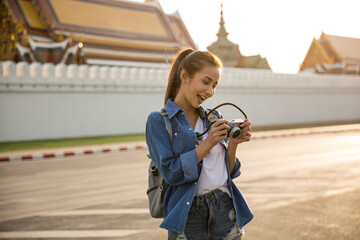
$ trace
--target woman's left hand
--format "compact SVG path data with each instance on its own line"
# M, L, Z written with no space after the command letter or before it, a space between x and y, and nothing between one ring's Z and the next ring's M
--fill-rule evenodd
M231 138L229 138L229 143L230 145L234 144L238 145L237 144L244 142L246 142L250 141L251 137L251 124L249 120L250 119L245 119L244 123L243 123L240 125L241 129L241 133L239 137L235 139Z

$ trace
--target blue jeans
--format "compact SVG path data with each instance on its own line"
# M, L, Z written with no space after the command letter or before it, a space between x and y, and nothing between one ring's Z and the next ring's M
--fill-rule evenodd
M243 230L239 228L236 219L235 209L234 208L232 198L229 197L228 194L218 189L216 189L208 193L194 198L187 221L184 234L180 234L176 232L170 231L168 233L168 239L171 240L232 240L240 239L243 234Z

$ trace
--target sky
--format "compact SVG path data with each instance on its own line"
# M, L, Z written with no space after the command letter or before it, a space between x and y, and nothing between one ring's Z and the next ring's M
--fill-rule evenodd
M285 73L297 73L313 39L318 39L322 32L332 35L360 38L360 16L359 12L360 6L360 0L223 0L223 10L225 25L229 40L239 45L241 53L246 56L259 54L266 59L274 72ZM165 13L170 14L178 10L187 28L195 43L200 50L206 50L207 46L216 41L219 27L221 0L158 0Z

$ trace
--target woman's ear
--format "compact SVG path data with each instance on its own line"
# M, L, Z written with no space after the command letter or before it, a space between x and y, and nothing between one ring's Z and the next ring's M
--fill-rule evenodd
M185 69L181 69L180 73L180 77L181 83L185 83L184 84L188 83L189 79L188 74Z

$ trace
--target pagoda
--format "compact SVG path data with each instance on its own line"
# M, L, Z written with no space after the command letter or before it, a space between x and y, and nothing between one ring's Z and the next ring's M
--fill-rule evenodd
M225 28L225 24L223 16L223 6L221 2L221 12L220 21L219 25L220 25L218 33L216 34L218 38L216 42L212 43L211 45L207 47L208 51L209 51L217 55L222 61L224 66L227 67L233 67L237 64L237 60L242 56L240 52L239 47L237 44L235 44L228 39L228 33Z
M223 15L223 5L221 2L221 12L219 25L220 25L218 33L216 34L218 38L216 41L207 47L208 51L209 51L215 54L222 60L224 67L250 68L266 69L270 69L268 64L266 58L262 58L260 55L250 56L245 56L240 53L239 45L232 42L228 39L228 33L225 28L225 23Z

